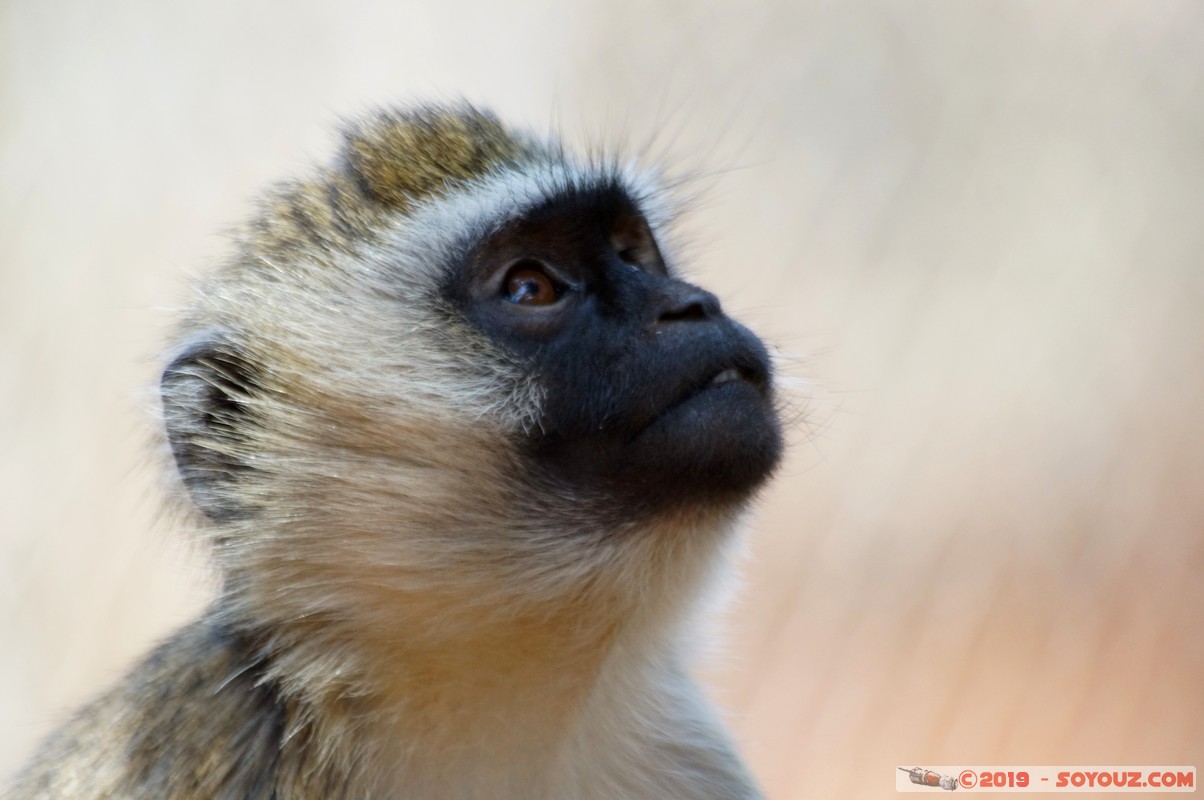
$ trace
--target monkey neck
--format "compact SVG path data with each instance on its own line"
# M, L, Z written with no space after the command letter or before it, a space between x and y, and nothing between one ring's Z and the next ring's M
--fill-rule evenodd
M313 715L320 720L341 714L356 721L343 727L375 742L359 748L389 761L387 741L408 743L404 759L393 753L392 760L454 768L447 760L495 761L499 772L547 774L547 763L573 741L582 741L582 727L607 718L597 710L646 708L654 679L674 657L682 622L716 562L722 532L677 527L625 532L624 559L611 574L586 579L576 591L535 601L492 597L488 602L454 591L404 591L377 580L365 580L339 607L262 619L264 605L236 592L227 593L226 613L244 622L258 618L270 673L288 694L322 711Z
M600 720L596 709L636 709L649 706L640 682L624 665L640 658L630 628L590 628L568 614L514 619L471 637L449 638L443 641L370 638L313 621L322 630L298 628L272 634L264 671L294 707L294 717L313 721L310 740L318 746L306 756L319 764L355 764L356 782L377 787L378 796L395 796L394 787L404 786L408 797L447 797L450 785L463 797L553 797L553 782L564 779L561 765L590 738L588 729Z

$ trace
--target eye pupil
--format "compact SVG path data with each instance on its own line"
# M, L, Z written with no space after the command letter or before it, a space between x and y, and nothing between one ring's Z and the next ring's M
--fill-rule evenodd
M523 264L512 269L506 278L504 291L507 299L517 304L536 305L545 305L553 303L558 299L557 285L541 268Z

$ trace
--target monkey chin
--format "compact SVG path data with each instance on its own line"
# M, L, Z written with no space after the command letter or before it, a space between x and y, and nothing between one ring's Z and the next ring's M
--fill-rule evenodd
M540 440L529 463L541 465L542 482L565 487L571 496L589 500L592 507L611 510L620 520L630 520L632 515L652 518L689 512L728 512L747 502L772 474L782 457L783 439L769 378L728 377L726 370L664 403L660 410L621 436L602 434Z
M739 377L714 380L668 407L627 444L625 479L633 487L640 487L646 501L654 505L731 505L743 502L768 479L780 461L783 447L782 434L771 396L765 387Z

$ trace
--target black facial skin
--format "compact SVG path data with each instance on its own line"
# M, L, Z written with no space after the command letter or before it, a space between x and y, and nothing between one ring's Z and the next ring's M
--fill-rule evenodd
M623 506L661 512L680 504L729 503L741 500L767 478L782 454L781 432L773 402L769 355L758 337L723 313L716 296L672 276L641 213L620 187L605 185L556 196L492 235L472 251L447 292L469 320L512 353L524 358L547 392L540 428L522 443L539 478Z

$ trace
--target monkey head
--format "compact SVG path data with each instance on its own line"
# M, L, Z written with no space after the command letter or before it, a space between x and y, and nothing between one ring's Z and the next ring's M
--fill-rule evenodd
M550 597L622 580L639 585L673 548L713 547L715 535L771 473L780 458L781 440L769 356L757 336L725 314L715 296L683 279L666 239L673 201L651 176L614 160L576 161L557 146L507 129L488 114L463 105L381 113L348 126L338 162L269 193L252 223L239 232L235 257L199 286L161 383L168 444L186 493L203 513L230 591L297 615L338 613L370 586L385 609L398 597L454 595L457 601L519 595Z

